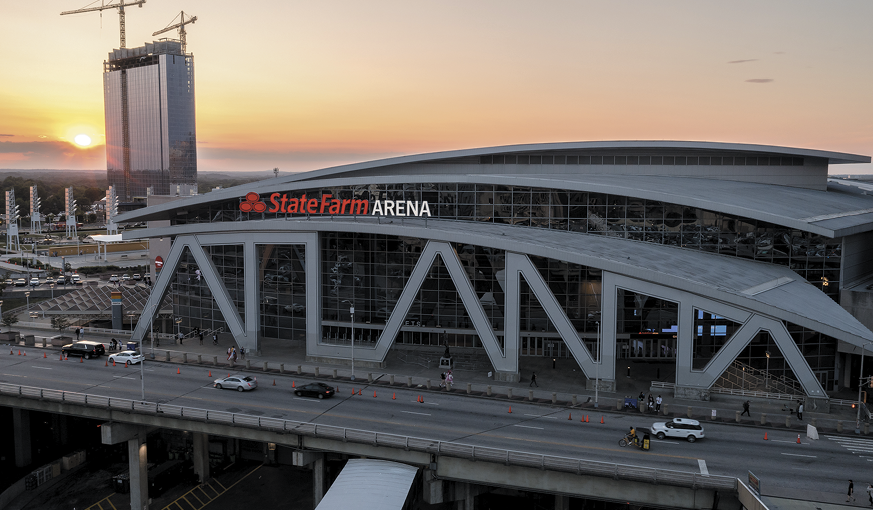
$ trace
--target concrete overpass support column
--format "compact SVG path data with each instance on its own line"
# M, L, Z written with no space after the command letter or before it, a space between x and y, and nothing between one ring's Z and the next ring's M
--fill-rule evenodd
M325 480L326 476L325 465L325 460L323 455L319 455L312 463L313 473L314 504L317 507L323 499L325 492Z
M30 429L30 418L29 411L17 408L13 408L13 427L14 445L15 463L17 467L23 467L31 464L32 460L31 450L32 452Z
M475 502L475 497L478 493L472 484L464 482L455 482L455 488L454 493L455 499L454 510L475 510L476 507Z
M132 510L148 510L148 487L147 464L147 447L144 441L137 438L128 440L129 469L130 485L130 504Z
M424 469L422 479L423 489L422 493L423 501L430 505L442 504L445 500L445 488L444 481L435 478L435 472L429 469Z
M194 470L201 484L205 482L210 478L209 454L208 447L208 434L204 433L193 433L193 456Z
M555 495L555 510L569 510L569 496Z

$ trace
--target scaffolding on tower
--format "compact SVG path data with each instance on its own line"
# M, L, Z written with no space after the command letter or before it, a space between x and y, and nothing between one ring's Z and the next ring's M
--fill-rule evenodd
M119 201L116 192L115 186L113 184L106 192L106 201L105 206L106 226L107 234L118 234L118 226L113 219L118 215L118 205Z
M74 200L73 187L65 188L65 203L66 225L66 237L71 238L76 237L78 240L76 217L76 200Z
M30 210L31 230L31 234L42 233L42 225L40 209L41 202L38 196L37 186L30 186Z
M16 204L14 190L5 191L6 205L7 246L7 252L14 251L20 251L20 242L18 232L19 209Z

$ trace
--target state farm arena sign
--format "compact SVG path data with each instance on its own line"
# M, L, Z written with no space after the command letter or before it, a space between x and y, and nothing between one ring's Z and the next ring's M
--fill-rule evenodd
M303 194L297 197L286 194L274 193L267 197L268 203L263 200L258 193L248 192L238 206L242 212L268 213L336 215L414 216L431 216L428 201L368 200L362 199L335 199L332 194L323 194L317 198Z

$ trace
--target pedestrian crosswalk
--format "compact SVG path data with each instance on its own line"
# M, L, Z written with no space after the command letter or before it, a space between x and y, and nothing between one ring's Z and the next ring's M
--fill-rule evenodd
M827 436L829 440L834 441L848 450L853 454L857 454L862 457L866 457L867 461L873 462L873 439L869 439L849 437L843 437Z

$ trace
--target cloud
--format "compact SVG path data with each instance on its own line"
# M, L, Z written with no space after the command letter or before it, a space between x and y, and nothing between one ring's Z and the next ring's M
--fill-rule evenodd
M57 141L42 141L24 142L0 141L0 161L9 162L15 162L17 168L45 168L90 169L103 166L105 162L105 147L101 145L84 148L76 147L67 142Z
M760 59L742 59L744 60L739 60L729 61L726 63L731 64L736 64L749 62L753 62L758 60Z
M16 135L10 134L0 134L0 137L13 137Z
M769 83L774 81L773 79L765 78L759 78L755 79L752 79L744 80L748 83Z

